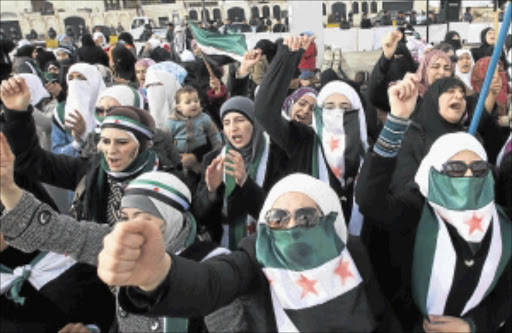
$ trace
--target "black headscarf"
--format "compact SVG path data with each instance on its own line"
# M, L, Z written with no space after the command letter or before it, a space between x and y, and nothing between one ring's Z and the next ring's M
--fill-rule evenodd
M134 42L133 37L129 32L122 32L119 36L119 40L124 42L129 45L134 46Z
M454 31L449 31L445 36L444 43L450 44L454 49L456 51L462 48L462 44L460 38L460 34L458 32ZM454 36L458 36L459 38L460 39L453 39Z
M334 81L341 80L341 79L333 69L329 68L320 73L320 79L322 89L326 84L327 84L332 81Z
M92 35L88 34L86 34L82 36L81 40L82 44L82 47L86 47L87 46L92 47L96 46L94 41Z
M33 53L35 49L35 47L31 45L26 45L21 47L17 50L16 55L18 57L27 57L31 58Z
M39 68L43 69L46 68L48 62L51 61L56 60L56 58L53 52L47 51L42 48L38 48L37 57L36 55L36 60L39 66Z
M432 83L424 95L420 107L413 117L414 121L422 126L426 134L431 142L435 141L436 139L445 134L465 130L462 124L463 120L463 116L458 123L450 123L441 116L439 109L439 97L450 89L456 86L461 87L465 92L465 86L461 81L455 78L444 78L436 80L433 84Z
M276 44L267 39L262 39L257 42L254 48L257 49L261 49L263 54L266 55L269 64L271 63L277 51L277 49Z
M412 56L405 43L399 42L396 49L395 54L402 57L394 57L391 62L390 67L386 75L387 81L392 82L402 80L406 73L411 72L416 72L417 66Z
M135 80L135 64L137 60L133 54L123 45L117 45L113 50L112 54L114 65L115 71L118 76L124 79L134 82Z

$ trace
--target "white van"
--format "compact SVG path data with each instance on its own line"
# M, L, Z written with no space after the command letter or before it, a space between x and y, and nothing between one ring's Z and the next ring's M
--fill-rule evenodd
M134 39L135 40L140 40L140 38L144 30L145 25L148 24L153 28L153 33L158 35L161 37L165 37L165 33L166 33L165 29L163 29L157 28L157 26L154 20L150 18L146 17L134 17L130 25L130 32Z

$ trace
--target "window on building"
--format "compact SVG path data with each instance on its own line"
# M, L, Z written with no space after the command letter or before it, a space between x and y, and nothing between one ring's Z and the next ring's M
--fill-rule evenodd
M327 15L326 10L326 4L324 3L322 3L322 6L323 16Z
M209 23L210 19L208 8L207 10L206 8L201 11L201 19L204 20L208 21Z
M222 17L220 9L216 8L214 9L213 10L213 16L214 20L222 20Z
M270 16L270 9L269 7L265 5L265 7L264 5L262 9L263 13L263 17L265 18L269 18Z
M195 21L199 20L198 19L198 14L196 10L193 9L189 11L189 19Z
M359 14L359 3L357 2L353 2L352 5L352 13L355 14Z
M368 14L368 3L365 1L363 1L362 4L362 13L367 14Z
M260 14L259 16L259 8L257 6L253 6L251 9L251 17L255 18L259 18Z
M281 10L279 5L275 5L273 8L273 16L277 21L277 19L281 19Z
M378 12L378 9L377 2L374 0L371 3L371 13L374 14Z

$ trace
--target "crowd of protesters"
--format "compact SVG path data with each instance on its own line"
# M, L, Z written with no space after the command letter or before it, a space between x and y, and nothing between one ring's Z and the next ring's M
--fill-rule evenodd
M113 46L100 31L81 36L80 42L66 34L56 36L58 48L52 50L2 36L0 52L1 105L0 124L0 275L0 332L238 332L243 331L400 332L510 332L512 316L512 202L511 39L509 35L494 74L475 135L468 134L498 35L490 28L482 30L480 46L468 49L456 31L448 32L443 43L428 46L410 25L393 30L382 41L382 53L370 74L347 64L340 50L325 48L325 59L318 60L314 34L309 31L274 41L261 40L238 61L220 63L204 51L186 26L169 25L165 44L147 28L143 34L144 46L138 51L129 32L121 32ZM231 30L229 21L221 27L204 27L213 33Z

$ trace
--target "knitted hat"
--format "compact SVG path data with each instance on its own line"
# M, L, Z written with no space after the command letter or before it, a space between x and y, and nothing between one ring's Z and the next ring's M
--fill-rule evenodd
M140 145L140 152L145 149L147 141L152 139L154 135L155 124L153 119L149 113L139 108L128 106L122 106L118 107L115 107L110 111L101 124L101 129L108 128L115 128L127 131L135 136Z
M227 114L231 112L235 112L243 114L249 121L254 124L254 117L255 119L254 110L254 104L249 98L241 96L236 96L227 100L222 106L220 112L221 119Z
M125 190L121 203L120 208L137 208L154 216L164 220L164 239L166 243L176 237L183 227L183 215L189 208L191 201L191 193L189 189L180 179L173 175L165 172L157 171L152 171L141 175L129 183Z

